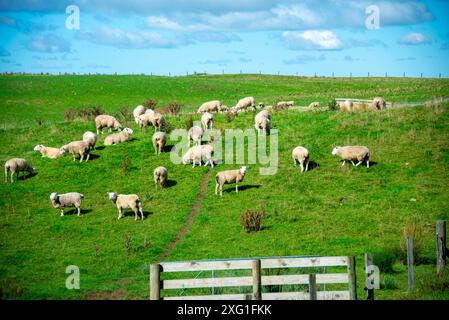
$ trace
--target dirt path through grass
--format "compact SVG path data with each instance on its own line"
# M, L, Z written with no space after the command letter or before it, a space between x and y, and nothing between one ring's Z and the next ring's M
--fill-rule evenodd
M189 214L186 220L182 229L176 234L176 239L167 244L163 251L158 260L162 261L167 258L173 249L183 238L188 232L194 220L197 213L200 208L210 176L212 171L210 169L203 177L200 184L200 188L193 205L190 210Z

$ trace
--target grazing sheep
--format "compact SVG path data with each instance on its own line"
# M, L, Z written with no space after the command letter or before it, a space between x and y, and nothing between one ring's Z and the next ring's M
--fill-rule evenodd
M151 116L155 114L155 111L152 109L147 109L144 113L144 114L151 115Z
M247 167L243 165L240 169L236 170L229 170L218 172L216 175L216 183L215 194L218 195L218 189L220 189L220 196L222 196L222 192L223 186L224 184L228 184L235 183L236 185L236 191L238 194L238 183L243 181L243 179L247 171Z
M88 161L90 157L90 152L91 148L89 143L85 141L73 141L75 142L71 142L67 145L65 145L60 148L61 152L69 152L73 157L73 161L77 160L76 159L76 155L80 155L80 161L81 163L85 156L86 156L85 162L86 161Z
M348 100L346 100L346 101L338 103L339 109L341 111L346 111L351 112L353 109L353 102Z
M153 146L155 150L155 154L158 155L160 154L165 147L166 143L166 134L163 132L157 132L153 134L152 139Z
M121 131L121 132L113 134L110 135L105 138L104 143L105 146L109 146L119 144L130 140L130 136L133 132L133 130L129 128L126 128Z
M146 129L149 125L151 125L155 128L155 132L157 130L161 130L165 122L165 120L162 114L152 111L154 110L148 109L145 114L139 116L137 119L138 124L141 129L144 128ZM150 110L151 110L151 112L147 112Z
M214 168L214 163L212 159L213 151L213 147L210 145L197 145L199 146L194 146L190 148L182 158L182 163L185 165L191 162L192 160L193 164L193 168L194 168L197 161L200 166L201 166L203 160L205 163L206 167L209 163L211 166L211 168Z
M146 112L145 107L143 105L139 105L133 110L133 114L136 124L138 124L138 117Z
M35 146L33 150L36 151L40 151L42 157L49 158L53 158L51 159L63 157L65 152L60 150L59 148L47 147L41 144L36 146Z
M109 128L109 132L111 132L113 128L119 131L123 130L121 125L115 117L108 115L100 115L95 118L97 133L98 134L103 134L103 128Z
M282 102L278 102L276 105L277 108L289 108L294 106L294 101L280 101Z
M213 123L213 114L207 112L203 114L201 118L201 122L204 128L204 130L212 129Z
M204 133L204 131L201 127L197 126L193 126L193 127L189 129L188 133L189 143L189 147L190 145L190 141L192 141L194 146L202 144L201 143L201 140Z
M54 192L50 194L50 199L54 208L60 209L61 216L64 216L64 208L67 207L75 207L77 210L77 216L79 217L81 213L81 209L80 209L82 201L84 197L84 195L79 193L70 193L62 194L60 195Z
M157 184L159 183L161 187L161 188L165 187L166 183L168 179L168 172L166 168L161 166L158 166L154 171L154 175L153 173L154 179L154 181L156 189L157 189Z
M374 109L381 110L386 109L386 101L381 97L377 97L373 99L372 106Z
M268 111L264 110L260 112L255 116L255 129L259 131L258 132L260 135L261 131L266 135L268 134L271 127L271 117Z
M320 102L312 102L309 106L309 108L319 108L320 106Z
M115 204L118 210L118 219L122 219L122 209L131 209L135 214L135 221L139 220L138 219L138 212L140 212L141 218L144 221L144 216L141 202L139 196L135 194L126 195L120 194L118 195L114 192L109 192L108 195L109 199Z
M254 112L256 110L254 97L247 97L241 99L237 102L236 106L232 108L232 112L234 113L243 112L247 111L249 108L253 108Z
M11 177L10 179L12 184L14 181L14 174L17 173L17 180L19 177L20 172L26 172L32 174L36 173L35 172L35 168L32 167L25 159L21 158L13 158L5 162L4 166L5 170L5 181L7 184L8 180L8 176L9 172L11 173Z
M94 133L90 131L88 131L84 133L82 139L83 141L88 142L91 149L94 149L98 138L98 136Z
M300 164L301 172L308 171L309 159L309 151L305 148L301 146L297 146L299 147L294 148L292 152L292 156L293 162L295 167L298 162Z
M209 101L202 104L198 110L197 113L201 113L210 112L208 113L214 112L218 112L222 111L222 105L221 101L217 100L212 100L214 101Z
M342 167L345 165L346 161L350 161L355 166L359 166L362 162L366 161L367 168L369 168L369 162L370 152L368 148L364 146L347 146L343 147L337 146L332 151L332 155L340 157L343 161ZM356 165L354 161L359 161Z

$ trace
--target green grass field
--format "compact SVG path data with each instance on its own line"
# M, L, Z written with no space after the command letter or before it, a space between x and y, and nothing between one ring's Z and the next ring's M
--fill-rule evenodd
M84 163L73 162L70 156L48 160L32 149L38 144L56 147L81 138L84 131L95 130L94 121L64 121L64 110L96 105L112 115L122 106L130 109L150 98L158 102L156 109L174 101L183 104L186 110L195 110L204 100L219 99L231 107L239 97L251 95L259 101L269 104L279 100L293 100L300 106L315 101L326 102L337 97L369 99L379 95L393 102L420 102L449 95L449 79L356 78L352 79L306 78L251 75L227 75L223 76L158 77L132 76L0 76L0 159L3 164L8 158L25 157L37 169L38 175L9 184L0 183L0 286L4 298L39 299L78 299L83 298L148 299L148 263L156 261L182 228L198 194L201 180L209 169L171 164L169 152L155 157L151 142L151 130L144 135L131 120L134 141L103 149L102 136L90 162ZM166 260L175 260L288 255L357 256L358 296L364 298L363 253L373 251L376 265L381 266L382 289L376 292L376 299L449 299L449 282L435 279L435 220L449 220L449 205L447 193L449 185L449 105L445 103L416 107L354 113L280 111L272 113L273 127L279 131L279 169L275 176L259 176L259 165L252 165L237 195L232 185L224 187L223 198L214 196L215 172L240 166L219 164L212 172L200 207L186 235L169 254ZM107 191L140 194L147 219L135 223L133 213L117 222L117 211L107 197ZM334 145L361 144L371 148L372 168L347 166L341 168L338 159L330 155ZM54 191L61 193L76 191L85 194L83 215L78 218L70 209L64 218L52 207L48 195ZM415 271L418 289L407 295L407 275L401 243L405 229L414 230L417 265ZM246 209L263 209L266 213L261 232L246 234L240 224L240 214ZM303 175L291 162L291 150L298 145L307 146L317 167ZM219 113L215 118L215 128L253 128L253 113L246 113L229 122ZM65 289L65 267L76 264L81 270L81 290ZM168 168L170 182L168 188L155 191L151 173L159 164ZM184 127L192 115L166 118L173 128ZM123 156L132 160L128 169L123 169Z

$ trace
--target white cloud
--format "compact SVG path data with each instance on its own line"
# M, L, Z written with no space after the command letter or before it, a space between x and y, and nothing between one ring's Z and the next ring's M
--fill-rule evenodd
M217 42L221 43L238 42L242 41L242 40L239 36L234 34L228 35L225 34L220 32L198 32L200 33L196 33L192 34L192 39L202 42Z
M400 44L409 45L415 45L428 44L431 42L429 38L425 35L421 33L412 32L414 33L409 33L403 36L399 41Z
M302 32L286 31L282 33L281 37L283 41L287 44L290 49L295 50L337 50L342 49L343 43L334 32L327 30L308 30Z
M26 43L26 46L29 50L38 52L47 53L51 53L70 52L70 43L64 39L54 34L46 34L48 35L34 37L30 41Z

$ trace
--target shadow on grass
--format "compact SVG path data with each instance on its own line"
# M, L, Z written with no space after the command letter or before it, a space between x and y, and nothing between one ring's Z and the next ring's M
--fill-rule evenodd
M171 179L167 180L164 186L164 188L169 188L174 186L177 185L177 181L173 180L169 180Z
M122 219L126 217L133 217L134 219L135 215L134 212L131 210L125 210L127 211L123 211L123 215ZM153 214L152 212L143 210L143 214L145 218L145 219L149 216ZM140 220L140 213L138 213L138 217Z
M105 149L106 148L103 144L103 146L97 146L93 149L96 150L100 151Z
M163 148L163 152L171 152L173 147L175 146L173 145L167 145ZM174 151L176 151L175 149Z
M73 209L70 209L64 212L65 217L67 215L77 215L77 213L78 213L76 208L71 208ZM80 215L83 215L91 213L94 210L90 209L81 209L80 211Z
M344 168L345 167L352 167L356 168L356 166L351 163L350 161L346 161L345 165L343 167L341 166L343 162L341 159L340 163L340 167ZM369 164L370 168L375 166L379 163L372 161L371 160ZM366 168L366 163L364 162L357 167L364 167ZM310 165L309 163L309 167L310 169Z
M260 185L241 185L243 186L239 186L238 189L239 192L251 189L258 189L262 186ZM228 188L223 190L223 193L228 192L228 193L233 192L235 192L235 186L232 188Z
M38 172L33 172L35 173L29 173L25 175L17 176L18 177L14 180L26 180L38 175Z

